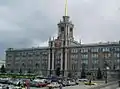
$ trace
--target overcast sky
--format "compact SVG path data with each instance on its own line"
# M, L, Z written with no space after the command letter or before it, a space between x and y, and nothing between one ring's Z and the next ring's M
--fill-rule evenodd
M52 36L56 35L58 30L57 28L57 24L60 20L64 14L64 8L65 0L0 0L0 57L3 57L4 52L7 48L11 47L16 48L23 48L35 46L43 46L45 43L47 46L47 41L50 36ZM68 0L68 14L71 18L71 19L75 26L74 33L76 41L77 40L81 39L83 43L93 43L101 41L116 41L120 40L120 0Z

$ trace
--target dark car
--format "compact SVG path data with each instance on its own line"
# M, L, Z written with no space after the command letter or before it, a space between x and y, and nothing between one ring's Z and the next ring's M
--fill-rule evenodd
M44 87L48 85L47 83L39 82L31 81L30 84L31 87Z

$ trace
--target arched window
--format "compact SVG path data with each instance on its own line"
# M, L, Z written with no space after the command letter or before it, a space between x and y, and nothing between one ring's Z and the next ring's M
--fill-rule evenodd
M73 30L73 28L70 28L70 32L74 31Z
M64 27L61 27L61 32L63 32L64 31Z

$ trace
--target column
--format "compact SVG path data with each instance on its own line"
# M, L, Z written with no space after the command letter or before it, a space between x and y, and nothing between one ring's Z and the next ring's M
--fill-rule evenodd
M78 76L79 74L80 76L82 67L81 58L82 60L81 55L81 50L79 48L78 57L78 68L77 66L78 72Z
M100 50L99 48L99 59L98 66L99 64L98 68L99 66L101 70L104 70L104 61L105 63L104 55L102 47Z
M50 73L50 49L49 51L48 62L48 76Z
M66 31L65 34L65 46L64 44L65 50L65 60L64 58L65 62L65 69L64 76L67 76L67 64L68 56L67 58L68 52L67 53L68 41L68 25L66 25L65 30Z
M113 71L113 69L115 64L115 58L116 60L114 53L115 51L114 47L111 51L111 60L109 61L109 65Z
M91 55L91 51L92 50L88 49L88 69L90 72L92 68L92 64Z
M62 72L63 70L63 49L61 49L61 64L60 62L61 66L60 68Z
M67 49L65 49L65 71L64 76L67 76Z
M52 71L53 73L55 69L54 68L54 48L52 51Z

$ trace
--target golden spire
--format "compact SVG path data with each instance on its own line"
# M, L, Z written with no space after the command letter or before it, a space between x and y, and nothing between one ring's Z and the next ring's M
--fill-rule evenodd
M65 5L65 16L68 16L68 0L66 0Z

